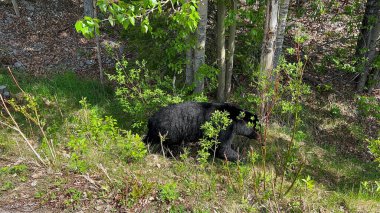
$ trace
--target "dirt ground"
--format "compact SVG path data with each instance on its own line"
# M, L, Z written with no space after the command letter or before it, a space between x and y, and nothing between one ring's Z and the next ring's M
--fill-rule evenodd
M50 71L65 70L70 69L80 73L96 72L97 68L94 42L85 39L79 34L75 30L74 26L76 21L82 17L83 12L83 8L79 0L17 0L21 16L17 18L10 1L0 0L0 64L25 70L36 75L48 73Z
M22 164L27 166L27 171L20 175L11 175L12 179L16 187L12 190L0 192L0 212L10 213L21 212L71 212L109 212L115 210L112 201L113 197L97 197L101 193L100 186L103 181L96 177L91 177L87 175L65 174L55 172L39 165L35 162L28 161L22 158L16 158L12 159L0 158L0 168L8 167ZM75 199L75 192L81 192L80 199Z

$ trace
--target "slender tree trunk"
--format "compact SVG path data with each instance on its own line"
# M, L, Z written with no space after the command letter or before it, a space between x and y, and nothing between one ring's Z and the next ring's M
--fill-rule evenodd
M18 17L20 17L20 14L17 2L16 0L12 0L12 4L16 15Z
M205 62L205 52L206 38L207 16L208 4L208 0L200 0L198 7L198 11L200 18L200 20L198 24L198 28L196 33L197 39L197 43L194 52L194 64L193 66L196 83L196 87L194 91L195 93L199 93L203 92L204 88L204 78L197 78L197 74L199 70L199 69Z
M273 64L274 68L276 68L279 62L282 52L284 38L285 34L285 30L287 21L287 17L290 0L280 0L280 4L279 21L279 25L277 30L276 41L276 47L274 56L274 60Z
M370 71L372 61L378 54L377 48L379 44L380 30L380 2L377 0L367 0L366 8L362 23L361 31L359 37L356 50L356 54L359 58L359 60L363 60L360 67L362 67L362 71L357 87L358 92L363 92L367 83Z
M233 22L229 28L229 37L227 47L227 54L226 73L226 77L225 90L226 98L230 97L232 85L233 64L234 60L235 42L236 32L236 21L237 17L234 18ZM231 0L232 5L232 9L236 15L237 13L237 0Z
M84 16L94 17L94 11L93 0L83 0L84 12Z
M194 63L194 49L192 43L193 34L189 34L186 39L188 43L190 46L188 50L186 52L186 65L185 80L185 84L189 86L193 84L194 82L194 71L193 67ZM186 0L186 4L187 3L191 0Z
M276 44L276 35L278 23L278 18L279 0L268 0L267 4L266 15L266 19L264 33L264 38L262 46L261 58L260 61L260 69L261 75L267 77L265 78L270 79L272 74L275 48Z
M217 5L217 33L216 37L217 41L217 61L220 72L218 76L218 84L217 99L220 103L225 101L225 94L226 72L225 50L225 26L226 6L224 0L218 0Z
M193 61L193 48L191 48L186 51L186 76L185 81L186 85L191 85L193 83L194 79Z
M265 116L267 109L270 104L270 100L267 100L266 95L271 89L274 85L275 78L273 70L273 63L276 41L276 35L278 24L278 18L279 0L268 0L267 3L266 14L266 18L264 32L264 40L263 40L261 56L260 61L260 86L262 86L260 94L262 101L260 112L261 116Z
M99 76L101 84L105 83L104 82L103 70L102 65L102 59L101 54L100 41L99 34L98 36L95 32L96 51L97 49L97 57L99 69ZM97 0L91 0L93 4L93 17L96 18L97 18L96 4Z

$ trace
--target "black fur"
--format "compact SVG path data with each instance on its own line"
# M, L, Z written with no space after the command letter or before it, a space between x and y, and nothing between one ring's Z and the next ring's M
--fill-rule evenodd
M255 122L255 127L258 122L257 116L254 114L227 103L209 103L185 102L185 103L170 105L166 107L162 108L151 117L148 122L148 131L147 136L143 139L147 143L160 144L160 134L165 137L164 145L180 145L181 143L196 142L203 137L203 133L200 128L205 122L210 120L211 114L217 110L222 111L227 111L233 122L227 129L219 134L219 139L221 143L218 147L217 152L217 156L224 159L225 157L229 160L233 161L238 159L238 154L231 147L231 143L235 134L242 135L255 139L257 135L255 128L248 128L246 124L249 122ZM237 118L241 112L245 112L245 117L241 120Z

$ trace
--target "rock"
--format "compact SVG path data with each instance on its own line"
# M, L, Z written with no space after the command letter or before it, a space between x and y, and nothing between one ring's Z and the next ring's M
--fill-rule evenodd
M5 20L5 24L9 25L13 24L14 20L14 19L9 16L7 16Z
M87 65L91 65L95 64L95 61L93 60L86 60L85 63Z
M8 92L4 92L3 95L7 100L10 96L10 93Z
M29 3L26 7L27 10L33 12L35 10L34 6L33 6L30 4Z
M45 47L46 49L46 45L45 45L41 43L37 43L32 46L33 51L35 51L39 52L43 50Z
M0 85L0 95L5 99L9 99L10 97L10 93L5 85Z
M21 62L17 61L16 64L15 62L13 66L16 68L20 68L24 66L23 65Z
M6 89L6 86L2 85L0 85L0 94L3 94Z

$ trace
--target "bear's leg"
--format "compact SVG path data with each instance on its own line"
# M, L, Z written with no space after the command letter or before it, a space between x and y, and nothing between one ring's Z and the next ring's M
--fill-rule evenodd
M231 148L231 145L233 141L234 135L232 131L228 131L225 133L221 134L219 140L220 138L221 143L217 148L217 156L222 159L226 159L230 161L237 161L239 158L239 154Z

